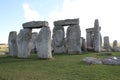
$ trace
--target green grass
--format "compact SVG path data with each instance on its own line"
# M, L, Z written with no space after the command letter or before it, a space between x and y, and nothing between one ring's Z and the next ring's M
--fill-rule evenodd
M42 60L38 59L36 55L34 54L33 53L29 59L20 59L11 57L7 55L1 56L0 57L0 80L120 80L120 66L106 65L87 65L80 62L81 59L85 57L96 57L102 59L100 58L108 57L106 56L98 56L94 53L83 53L85 54L77 55L53 55L54 59L46 60ZM113 53L113 56L120 56L120 53Z

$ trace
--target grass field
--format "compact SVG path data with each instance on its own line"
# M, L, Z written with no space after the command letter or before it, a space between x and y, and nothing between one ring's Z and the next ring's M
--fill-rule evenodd
M29 59L20 59L11 57L7 55L1 56L0 57L0 80L120 80L120 66L106 65L87 65L80 62L81 59L88 56L94 56L92 57L103 58L108 56L98 56L94 53L83 53L85 54L77 55L53 55L54 59L48 60L42 60L38 59L36 55L34 54L33 53ZM120 53L113 53L113 56L120 56Z

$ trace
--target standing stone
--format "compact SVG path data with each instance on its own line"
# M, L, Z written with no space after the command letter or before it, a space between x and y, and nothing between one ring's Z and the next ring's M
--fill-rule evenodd
M26 58L30 56L30 54L32 47L32 42L31 41L32 37L31 39L32 35L32 29L21 29L17 37L17 41L18 51L18 57L21 58Z
M99 30L99 24L98 19L96 19L94 25L94 51L98 52L102 51L101 50L100 37L100 31L99 33L100 28Z
M86 32L86 38L87 50L91 50L90 51L92 50L93 52L93 45L94 33L94 28L90 28L86 29L87 34Z
M81 53L81 49L80 38L81 34L79 25L70 25L67 30L67 34L66 41L67 39L66 44L66 45L68 53L69 54L80 54Z
M58 26L61 27L56 29L56 31L54 28L53 33L53 45L54 53L61 54L66 53L65 44L64 36L65 36L64 28L62 26Z
M110 37L106 36L104 38L104 47L106 50L107 51L111 51L111 47L109 42L109 38Z
M81 40L82 44L81 42L82 46L81 47L82 51L87 51L86 43L84 38L82 37L81 36Z
M13 57L17 56L18 51L17 46L16 40L17 34L17 32L15 31L13 31L9 33L9 38L8 42L9 46L9 55L11 56L15 56Z
M38 33L37 32L33 32L35 33L32 33L32 52L35 53L37 52L36 48L37 42Z
M118 52L120 52L120 48L118 47L118 43L116 39L113 43L113 51Z
M49 27L42 27L42 29L40 31L38 35L37 42L37 54L39 58L48 59L48 58L52 58L51 49L51 32Z

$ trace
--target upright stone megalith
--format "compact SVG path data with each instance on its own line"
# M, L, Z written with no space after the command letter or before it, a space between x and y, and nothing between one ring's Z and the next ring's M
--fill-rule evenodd
M64 36L65 36L64 28L62 26L58 26L54 28L53 31L53 37L52 35L53 39L53 43L52 41L54 53L61 54L66 53L65 42Z
M50 29L48 25L48 22L46 21L30 21L32 22L27 22L23 24L23 28L26 29L30 29L28 30L32 29L30 30L38 28L42 28L39 33L36 40L37 41L36 44L37 42L36 46L37 54L39 58L44 58L45 59L52 58L51 49L51 33ZM30 44L28 43L27 43L28 45Z
M18 51L17 47L18 49L16 41L17 36L17 32L15 31L13 31L9 33L8 46L9 44L9 55L15 57L17 56Z
M32 42L31 41L32 37L31 39L32 35L32 29L21 29L17 37L17 41L18 51L18 57L21 58L27 58L31 55L30 54L32 47Z
M61 54L65 53L72 54L80 54L81 52L81 46L80 41L81 33L79 23L79 19L65 19L67 20L62 20L54 21L53 37L53 49L54 53L58 53ZM64 26L68 26L66 38L65 39Z
M100 31L99 33L100 29L98 19L96 19L94 23L94 51L99 52L101 51L101 47L100 36Z
M80 29L79 25L70 25L67 30L67 34L66 41L67 39L66 44L66 45L68 53L69 54L80 54L81 53L81 49L80 38L81 34L80 33Z
M39 58L48 59L48 58L52 58L51 49L51 32L49 27L42 27L42 28L39 33L37 40L37 54Z
M88 50L93 51L94 49L94 45L93 47L94 39L93 41L94 37L94 28L90 28L86 29L86 40L87 50L90 51Z
M118 47L118 43L116 39L113 43L113 51L116 52L120 52L120 47Z
M111 47L109 42L109 38L110 37L106 36L104 38L104 49L106 49L106 51L111 51Z
M32 35L32 51L33 53L37 53L36 47L37 45L37 41L38 33L37 32L33 32Z

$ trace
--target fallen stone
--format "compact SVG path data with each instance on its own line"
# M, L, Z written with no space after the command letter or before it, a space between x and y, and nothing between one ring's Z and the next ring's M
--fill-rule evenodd
M114 57L109 57L102 60L101 60L103 64L112 65L120 65L120 57L118 57L112 56Z
M88 64L102 64L101 60L96 59L98 58L90 57L86 57L82 59L82 62Z
M0 52L0 55L5 55L7 53L3 52Z

